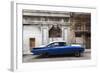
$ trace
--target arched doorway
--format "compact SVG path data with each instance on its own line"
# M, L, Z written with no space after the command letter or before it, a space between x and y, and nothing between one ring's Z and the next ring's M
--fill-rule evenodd
M62 32L61 28L57 25L52 25L52 26L49 30L49 39L50 37L51 41L55 41L61 38L62 38Z

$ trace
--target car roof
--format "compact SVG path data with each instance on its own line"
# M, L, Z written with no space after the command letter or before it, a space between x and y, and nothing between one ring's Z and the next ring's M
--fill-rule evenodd
M50 42L53 43L67 43L65 42Z

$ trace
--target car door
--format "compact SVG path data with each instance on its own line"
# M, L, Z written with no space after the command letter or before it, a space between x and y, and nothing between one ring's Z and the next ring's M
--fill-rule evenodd
M57 48L59 44L56 42L52 43L47 46L48 51L46 51L50 54L57 54L58 52Z
M56 43L54 43L51 50L52 54L56 54L55 55L63 53L62 52L62 48L57 41Z

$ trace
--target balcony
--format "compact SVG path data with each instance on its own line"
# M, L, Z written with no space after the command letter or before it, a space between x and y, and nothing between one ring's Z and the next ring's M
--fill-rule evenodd
M90 26L86 26L84 27L77 27L73 30L76 32L90 32L91 31Z

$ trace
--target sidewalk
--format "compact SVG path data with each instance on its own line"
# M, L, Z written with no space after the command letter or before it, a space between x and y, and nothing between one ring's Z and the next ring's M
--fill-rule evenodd
M91 52L91 49L85 49L85 53L90 52Z

